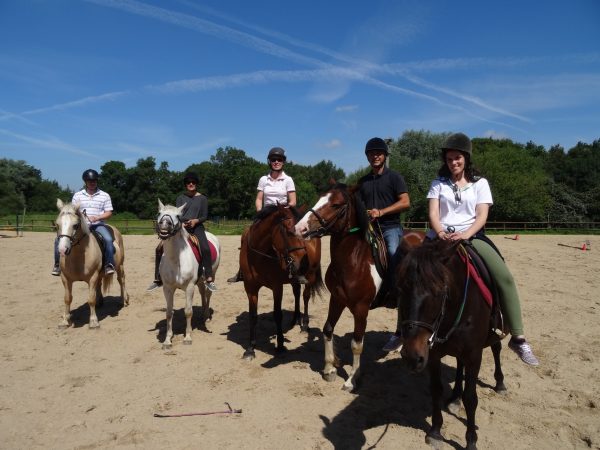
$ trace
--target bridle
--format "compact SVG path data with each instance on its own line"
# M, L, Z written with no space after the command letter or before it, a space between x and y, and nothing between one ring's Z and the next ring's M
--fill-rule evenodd
M277 229L281 234L285 243L285 248L283 256L272 244L272 247L276 255L267 254L257 249L252 247L250 240L252 233L248 233L248 246L249 250L264 257L277 261L281 260L285 261L286 266L288 273L288 278L292 279L294 275L293 266L294 260L290 254L296 251L303 251L307 253L305 245L296 247L290 246L288 236L285 228L282 222L293 219L290 217L284 217L277 223Z
M173 216L169 213L161 213L156 221L155 230L160 240L166 240L176 235L180 231L182 226L181 221L179 216L176 216L178 222L173 221ZM162 232L159 226L163 221L170 225L170 231L166 233Z
M438 336L440 327L446 314L446 306L449 295L449 290L447 284L444 288L444 294L442 300L440 309L432 324L423 321L415 320L405 320L401 322L401 327L406 327L409 329L416 327L424 328L428 330L432 333L428 340L428 345L430 349L437 343L442 344L447 341L456 329L461 319L466 304L470 275L468 267L466 267L466 278L462 302L453 325L443 338ZM458 251L466 251L461 245Z
M70 234L59 234L59 228L57 225L57 239L61 240L60 239L64 237L69 239L71 247L78 245L84 236L83 230L79 235L78 239L76 241L76 237L81 228L81 221L80 217L76 214L71 212L64 212L60 215L72 215L77 218L77 222L73 224L73 232ZM66 254L70 254L71 248L69 248L66 252Z
M345 202L328 221L323 218L315 209L311 208L308 211L312 213L316 217L318 221L321 226L315 230L307 232L304 237L307 238L317 237L321 237L329 233L331 229L337 222L341 217L346 216L348 221L348 215L346 214L349 208L350 203L350 199L348 193L342 190L341 191L344 197Z

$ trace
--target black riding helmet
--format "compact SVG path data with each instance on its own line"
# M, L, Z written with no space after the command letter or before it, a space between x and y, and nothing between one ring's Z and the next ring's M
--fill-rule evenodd
M457 150L466 153L471 156L472 154L472 145L471 141L468 136L464 134L459 132L460 133L454 133L447 137L443 144L440 148L442 151L451 150Z
M374 137L369 140L366 144L365 149L365 154L368 154L369 151L378 150L383 151L386 156L389 154L388 146L385 141L381 138L377 137Z
M188 183L189 181L193 181L194 183L199 184L199 178L197 174L193 172L187 172L184 177L183 180L184 185Z
M93 180L98 181L99 176L97 171L92 169L88 169L82 173L82 178L83 182Z
M269 162L272 157L277 156L282 158L285 163L286 160L285 151L283 148L279 147L274 147L272 148L271 148L268 154L268 160Z

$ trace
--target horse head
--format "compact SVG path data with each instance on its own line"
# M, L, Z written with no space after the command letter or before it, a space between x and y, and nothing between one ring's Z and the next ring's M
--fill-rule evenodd
M349 227L352 207L352 196L355 189L348 189L346 185L342 184L337 184L328 191L315 203L295 226L295 231L297 236L307 240L313 237L321 237L328 234L340 232Z
M59 213L55 222L58 241L58 250L61 255L69 255L73 246L78 244L81 239L90 232L84 216L84 212L80 212L80 204L65 203L61 200L57 198L57 206Z
M175 236L178 232L182 230L182 223L180 219L181 214L187 204L177 207L170 205L165 205L158 199L159 211L156 221L155 229L159 238L165 240Z
M403 259L397 273L399 304L402 321L402 335L404 340L401 356L407 363L410 369L416 372L422 371L427 365L430 349L437 340L440 327L444 321L448 319L448 297L452 288L452 273L449 267L449 261L456 253L456 243L450 243L446 241L437 240L432 242L427 242L408 253Z

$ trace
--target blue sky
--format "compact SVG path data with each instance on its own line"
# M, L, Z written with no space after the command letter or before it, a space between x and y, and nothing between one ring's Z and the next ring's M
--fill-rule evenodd
M97 169L108 160L119 160L132 167L138 159L152 156L175 171L210 158L218 147L233 146L262 161L272 146L284 147L291 160L305 165L329 159L348 173L366 165L364 143L373 136L397 138L410 129L438 132L462 131L473 137L489 136L549 146L559 144L568 149L579 141L590 143L600 137L600 4L597 0L549 1L409 1L395 0L345 1L111 0L0 0L0 157L23 160L41 170L43 177L73 188L80 187L80 174L88 167Z

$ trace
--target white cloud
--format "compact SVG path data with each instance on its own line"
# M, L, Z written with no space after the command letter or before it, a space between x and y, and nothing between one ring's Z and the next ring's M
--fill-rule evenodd
M342 146L342 142L338 139L331 139L331 140L321 145L324 147L329 149L333 149L338 148Z
M335 112L339 112L343 113L352 112L358 110L358 105L345 105L343 106L339 106L335 108Z

